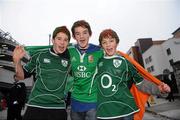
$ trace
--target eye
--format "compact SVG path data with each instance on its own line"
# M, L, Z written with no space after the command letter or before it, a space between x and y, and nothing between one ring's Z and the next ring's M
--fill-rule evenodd
M67 37L66 39L64 39L65 42L69 42L68 41Z
M88 31L85 31L82 33L87 34L88 34Z
M115 40L117 39L114 38L110 39L110 42L114 42L113 43L117 41Z
M54 38L57 40L61 40L63 38L59 37Z
M110 42L114 42L114 40L112 39L110 39Z
M76 36L80 35L80 33L75 33Z
M106 44L106 41L102 41L102 45Z

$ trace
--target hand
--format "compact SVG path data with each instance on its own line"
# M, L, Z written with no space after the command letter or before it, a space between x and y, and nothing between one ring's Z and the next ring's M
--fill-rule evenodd
M171 90L169 86L167 84L163 83L158 86L159 90L163 93L169 93Z
M26 53L23 46L16 46L16 47L13 52L13 60L15 64L19 62L20 62L20 60L24 57Z

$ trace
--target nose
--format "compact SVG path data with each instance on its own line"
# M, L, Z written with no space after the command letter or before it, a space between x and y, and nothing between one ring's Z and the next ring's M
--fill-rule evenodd
M83 34L80 34L80 38L83 38Z
M106 44L106 47L109 47L110 45L110 43L108 41Z
M58 45L63 46L61 45L65 45L64 44L63 40L62 40L58 42Z
M64 40L60 40L59 44L62 45L66 44L65 43L65 41Z

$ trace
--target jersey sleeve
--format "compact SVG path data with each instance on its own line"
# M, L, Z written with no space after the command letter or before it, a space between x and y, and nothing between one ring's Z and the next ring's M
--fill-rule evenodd
M33 55L28 63L23 66L23 69L28 73L33 73L33 72L36 68L37 64L36 60L37 61L39 54L38 52L37 54Z
M141 83L143 80L142 76L141 76L133 65L127 60L126 59L128 66L128 70L130 71L128 71L132 80L133 80L133 83L137 84L135 85L141 84Z

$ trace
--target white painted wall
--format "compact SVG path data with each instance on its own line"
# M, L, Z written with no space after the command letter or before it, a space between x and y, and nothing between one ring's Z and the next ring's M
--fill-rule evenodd
M151 46L148 50L144 52L142 56L143 56L143 61L145 66L145 70L146 69L151 66L153 65L154 66L154 70L156 71L152 72L153 75L157 75L162 74L164 69L169 69L170 71L174 71L173 70L169 62L170 59L173 59L174 61L175 62L180 60L180 52L179 54L180 48L180 38L171 38L161 44ZM152 62L151 62L148 64L145 63L145 59L149 57L151 55L152 57ZM171 55L167 55L167 50L169 47L171 51Z
M163 47L160 45L155 45L151 46L146 52L144 52L142 56L143 56L143 60L145 68L146 69L151 66L154 66L154 71L150 74L156 75L154 76L161 74L162 74L164 69L171 69L169 64L169 66L168 67L169 62L167 61L166 57L163 52ZM151 62L147 64L145 63L145 59L149 57L150 56L152 57L152 61Z
M172 38L166 41L162 44L163 48L163 51L166 56L168 60L173 59L174 61L175 62L180 60L180 38ZM171 51L171 55L168 56L166 51L169 47Z

